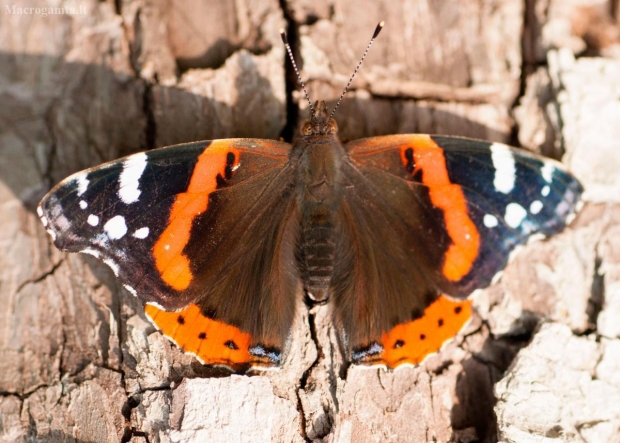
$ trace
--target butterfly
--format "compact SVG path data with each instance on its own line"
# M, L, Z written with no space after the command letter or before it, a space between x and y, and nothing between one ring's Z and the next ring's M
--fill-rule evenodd
M205 364L224 366L237 371L281 366L289 346L290 331L304 294L307 303L328 303L347 358L352 364L394 367L404 364L417 364L456 334L471 317L472 307L466 296L487 285L507 263L510 252L535 234L550 235L562 231L578 208L583 186L558 162L505 145L464 138L416 134L381 136L341 143L337 124L324 101L316 101L293 143L261 139L226 139L183 144L131 155L75 174L62 181L44 197L36 211L59 250L91 254L109 265L127 290L145 303L145 313L164 335Z

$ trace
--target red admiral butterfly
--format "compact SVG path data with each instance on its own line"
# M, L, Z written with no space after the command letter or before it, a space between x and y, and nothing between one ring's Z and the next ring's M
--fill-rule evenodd
M107 263L129 291L146 303L146 314L165 335L204 364L223 365L236 370L280 365L287 348L288 336L303 288L310 303L329 302L349 360L362 365L380 364L392 368L404 363L417 364L459 331L471 316L471 306L465 299L475 289L487 286L507 262L510 251L536 233L549 235L562 231L578 203L583 187L560 163L500 144L453 137L408 134L374 137L341 144L335 120L327 112L326 102L318 101L293 144L260 139L228 139L178 145L137 154L74 174L57 185L41 202L37 212L58 249L91 254Z

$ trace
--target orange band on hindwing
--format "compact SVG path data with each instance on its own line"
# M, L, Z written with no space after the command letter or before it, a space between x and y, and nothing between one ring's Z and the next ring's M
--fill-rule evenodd
M193 354L204 364L223 365L236 369L243 369L251 363L252 357L249 351L251 340L250 334L241 331L235 327L216 320L211 319L202 314L201 310L196 304L192 304L177 312L171 312L163 310L152 304L146 304L145 313L162 333L184 351Z
M416 365L420 363L428 356L439 351L445 342L455 337L471 317L472 313L471 301L462 301L452 300L445 296L441 296L425 310L423 317L413 321L395 326L392 330L383 334L381 341L384 350L381 356L381 362L389 368L394 368L399 365L406 363Z
M430 200L435 207L443 210L446 229L452 242L445 254L444 262L442 270L444 276L451 281L457 281L466 276L471 269L478 254L480 243L480 238L478 230L469 216L465 197L460 186L452 183L449 178L446 162L443 151L429 135L418 135L411 146L401 146L401 158L405 167L412 176L421 170L422 174L422 183L428 187Z
M162 280L175 290L182 291L188 288L194 277L191 270L189 259L183 252L189 240L194 219L208 209L209 195L217 189L218 179L229 179L232 173L239 165L239 152L231 147L230 141L217 141L211 143L199 157L194 169L186 192L177 195L170 211L168 226L159 237L152 250L156 266ZM231 165L231 156L235 157Z

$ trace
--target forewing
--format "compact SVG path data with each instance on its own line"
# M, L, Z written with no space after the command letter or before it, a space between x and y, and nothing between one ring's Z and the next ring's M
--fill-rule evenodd
M291 171L288 166L289 144L255 139L231 139L174 146L135 155L75 174L57 185L41 202L38 211L43 223L59 248L67 251L89 253L105 261L129 291L150 304L147 313L169 338L186 348L183 343L203 336L208 322L209 339L225 331L223 325L238 330L233 341L223 341L229 351L248 352L254 348L254 360L273 356L270 346L282 347L294 310L295 270L284 259L293 256L295 206L290 198ZM265 313L276 304L282 308L282 323L266 327ZM202 356L205 362L240 367L248 362L235 363L235 357L214 355L212 359ZM175 326L161 312L182 309L186 316L174 314ZM235 285L223 276L230 271L235 272L239 283ZM216 345L201 343L202 348L211 350L207 355L215 354ZM261 308L253 312L250 305L241 306L251 299ZM191 310L192 302L198 307L199 316ZM250 334L245 341L237 334ZM200 350L185 349L198 355ZM255 285L247 284L255 278ZM186 321L191 314L194 321ZM276 362L269 358L267 364Z

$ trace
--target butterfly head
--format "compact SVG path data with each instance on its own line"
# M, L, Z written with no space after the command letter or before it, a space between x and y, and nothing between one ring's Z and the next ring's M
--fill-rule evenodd
M307 136L331 134L337 134L338 130L337 122L327 113L327 106L325 101L316 101L314 107L314 111L309 120L306 120L301 127L301 133L303 136Z
M280 34L301 87L308 102L311 113L310 119L304 122L301 128L301 136L305 137L319 135L338 134L338 128L333 116L335 112L348 90L356 74L363 62L372 44L386 23L381 20L378 24L368 45L335 106L329 115L325 101L316 101L313 106L310 98L295 62L292 50L286 36L284 29L280 28Z

